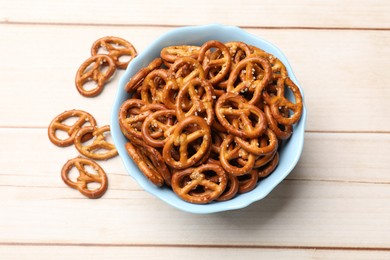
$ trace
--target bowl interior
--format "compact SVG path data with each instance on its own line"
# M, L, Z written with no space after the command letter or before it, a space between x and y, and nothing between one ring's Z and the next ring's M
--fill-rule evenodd
M247 193L241 194L228 201L212 203L204 205L191 204L182 200L169 188L159 188L152 184L140 171L137 166L128 155L125 149L126 138L122 133L119 126L118 117L118 112L121 104L131 96L124 89L124 87L129 80L137 71L146 66L155 58L159 57L161 49L167 46L174 45L201 45L205 42L211 40L217 40L222 42L237 41L241 41L258 47L274 55L284 63L291 79L300 87L286 58L280 50L272 44L237 27L212 24L212 25L185 27L174 29L161 36L149 46L131 62L120 80L111 115L111 134L120 156L128 172L139 184L143 189L156 196L170 205L187 212L196 213L211 213L242 208L254 202L263 198L290 173L298 161L302 151L304 139L304 131L306 120L306 109L304 105L302 116L299 122L295 125L293 134L289 140L285 142L279 152L280 156L279 164L273 173L265 179L260 181L255 189Z

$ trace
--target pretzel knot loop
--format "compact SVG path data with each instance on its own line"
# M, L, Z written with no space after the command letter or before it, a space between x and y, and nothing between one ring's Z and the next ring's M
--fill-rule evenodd
M220 161L223 168L228 172L236 176L247 174L254 166L257 156L253 154L248 152L240 146L234 141L234 136L228 135L226 139L222 143L220 151Z
M129 42L119 37L108 36L99 39L94 42L91 49L91 55L94 56L100 53L105 53L112 58L116 66L120 69L125 69L130 61L137 56L137 52L133 45ZM126 55L130 57L124 61L121 61L121 57L125 57Z
M103 169L95 162L89 159L80 157L76 157L66 162L61 171L61 176L64 182L70 187L79 190L81 193L89 198L98 198L102 196L106 191L108 186L108 182L107 177ZM72 181L69 177L69 173L74 166L78 170L79 174L76 182ZM87 185L91 183L99 183L100 187L96 189L90 189ZM90 166L96 173L91 173L86 170L85 166Z
M146 117L142 125L141 131L143 140L149 145L153 147L163 147L167 139L171 134L175 126L176 114L175 110L163 109L165 110L160 110L150 114L148 117Z
M276 134L270 129L268 128L263 135L253 139L245 140L239 137L235 137L235 141L243 148L251 153L258 155L264 155L273 153L277 150L278 146L278 142ZM266 143L268 143L264 146L260 145L262 144L261 140L267 140ZM264 137L266 136L267 138Z
M211 146L211 136L210 129L205 120L196 116L190 116L178 122L173 132L166 142L163 148L163 157L168 165L176 169L181 169L190 167L198 162L208 153ZM175 158L174 154L179 154L179 158Z
M230 75L227 84L227 92L231 92L238 93L245 97L250 96L246 99L248 103L253 104L257 103L260 100L263 89L266 87L272 77L272 69L270 63L266 59L259 57L254 56L250 56L240 61L236 66L235 66ZM243 74L241 81L237 84L237 79Z
M213 98L214 94L212 85L207 81L203 79L198 78L194 78L186 83L180 90L177 97L176 104L176 111L178 119L181 120L191 115L200 116L204 117L208 125L212 125L214 118L214 108L213 104L214 102ZM186 110L184 105L186 99L189 99L189 106Z
M226 128L227 132L236 136L248 138L254 138L262 134L265 130L267 125L265 116L263 112L257 107L253 105L247 103L243 97L236 93L226 93L219 98L216 103L215 112L219 121L222 126Z
M93 159L100 160L105 160L113 157L117 155L118 153L114 145L115 144L110 143L105 140L105 136L104 134L110 131L110 127L111 126L107 125L99 128L90 126L82 128L76 134L74 143L77 150L83 155ZM87 135L91 134L94 138L91 144L84 145L82 141L83 136ZM104 152L98 152L103 151Z
M96 121L93 116L86 112L81 110L70 110L62 113L54 118L50 124L48 128L48 135L51 142L58 146L63 147L68 146L73 144L76 133L81 128L86 124L88 124L92 126L96 126ZM68 138L62 139L57 135L57 131L67 132ZM68 119L73 117L78 118L77 121L70 125L65 122ZM91 134L90 136L85 135L82 141L86 141L92 138Z
M141 89L141 97L143 101L147 104L159 103L164 104L164 100L163 93L166 86L171 85L175 85L171 88L175 89L176 83L174 79L168 71L164 69L157 69L150 72L146 77L143 82Z
M194 59L197 59L199 54L200 46L182 45L180 46L169 46L162 49L160 55L164 60L167 67L170 67L178 58L185 57L190 57Z
M98 54L87 59L80 67L77 72L75 80L76 87L80 94L87 97L92 97L96 96L101 93L103 89L105 84L110 78L114 73L116 69L114 61L108 55ZM84 85L88 82L94 82L97 84L94 88L87 90Z
M302 114L303 104L302 96L300 91L298 87L293 82L290 78L281 78L276 87L277 91L276 95L268 97L266 92L263 93L266 98L268 98L264 100L270 105L271 112L274 118L279 124L288 125L292 125L296 123L300 118ZM284 92L284 86L291 90L295 99L295 102L290 101L286 96ZM286 109L293 112L290 117L288 112L286 117L284 116L280 109Z
M147 116L156 111L167 109L164 105L160 104L152 104L148 105L141 100L137 99L128 99L121 105L119 113L119 124L123 132L127 138L131 139L135 138L142 139L142 135L141 128L144 121Z
M217 72L208 79L212 85L216 85L218 83L222 81L229 72L232 65L232 58L229 49L222 43L218 41L213 40L205 43L201 46L199 53L198 60L202 65L207 76L210 70L217 70ZM213 52L210 50L214 48L218 49Z
M183 86L189 81L194 78L198 77L201 78L205 78L205 74L202 66L197 60L190 57L181 57L175 61L169 69L170 73L171 73L176 76L175 77L179 88Z
M175 192L183 199L189 202L199 204L205 204L210 202L218 198L224 191L226 187L228 180L225 172L222 167L216 164L208 163L209 164L204 164L196 168L188 168L184 170L175 172L172 177L172 187Z

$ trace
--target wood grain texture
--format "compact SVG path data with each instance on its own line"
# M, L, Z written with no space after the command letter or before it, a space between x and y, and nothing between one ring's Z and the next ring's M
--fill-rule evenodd
M390 248L390 211L388 201L390 194L387 184L365 184L294 181L285 180L266 198L244 209L210 215L193 215L176 210L143 191L133 190L129 184L125 190L115 189L115 185L110 185L110 189L101 199L92 201L81 197L77 191L64 187L53 187L25 186L21 187L1 186L0 195L9 197L0 203L2 209L0 242L28 243L93 244L118 244L127 243L137 245L213 245L241 247L246 245L292 247L360 248L381 250ZM111 183L115 183L114 176L109 175Z
M79 24L146 25L162 25L177 26L212 23L216 22L224 24L251 27L279 27L342 28L390 28L390 19L388 15L390 11L390 5L387 1L377 0L368 2L361 0L332 1L323 0L317 1L301 0L292 2L287 0L276 1L258 1L244 0L239 2L231 0L219 0L215 1L199 0L195 2L191 1L179 1L171 0L155 2L151 4L146 1L124 1L116 0L107 2L101 1L67 1L66 3L50 2L43 0L28 1L24 0L6 1L0 6L0 21L7 22L58 23L73 24Z
M372 259L381 260L386 260L390 257L390 253L386 251L337 250L305 249L262 248L221 248L199 247L170 247L136 246L128 245L118 246L112 245L98 246L100 245L84 246L38 245L0 245L0 254L7 259L19 259L17 260L31 259L31 256L39 255L40 259L64 259L75 258L75 256L89 256L94 259L156 259L156 255L161 260L182 259L184 255L191 259L203 259L207 260L220 259L239 259L243 257L248 260L255 259L280 259L303 260L315 259L334 260L338 259L343 260L349 259L360 260Z

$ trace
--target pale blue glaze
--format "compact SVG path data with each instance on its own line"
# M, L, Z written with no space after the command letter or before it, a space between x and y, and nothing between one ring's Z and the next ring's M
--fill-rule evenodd
M304 107L301 119L294 127L293 135L284 145L280 153L280 161L275 171L267 178L259 182L257 187L253 190L247 193L239 195L229 201L212 203L204 205L199 205L188 203L182 200L168 188L159 188L152 184L139 170L136 165L128 155L125 149L125 144L127 140L120 130L118 120L118 112L121 105L129 96L124 90L124 87L131 77L140 69L148 65L154 58L158 57L162 48L171 45L201 45L205 42L211 40L217 40L222 42L235 41L241 41L258 47L274 55L284 63L288 71L290 78L299 86L298 82L285 56L277 47L257 36L248 33L238 27L215 24L210 25L185 27L174 29L160 36L132 61L123 75L120 80L111 115L111 134L120 156L128 172L139 184L144 189L170 205L184 211L188 212L201 214L212 213L243 208L254 202L264 198L291 172L296 165L300 157L303 148L304 140L304 132L306 121L306 108Z

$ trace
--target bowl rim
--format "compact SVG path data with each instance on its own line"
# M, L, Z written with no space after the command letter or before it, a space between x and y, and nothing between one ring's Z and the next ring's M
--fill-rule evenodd
M278 47L258 36L247 32L236 26L227 26L215 23L213 24L180 27L172 29L162 34L148 46L136 57L131 62L121 77L118 84L111 113L110 121L112 138L127 172L144 190L170 205L176 208L186 212L198 214L207 214L239 209L249 206L251 204L264 198L289 175L296 165L302 153L304 142L304 137L307 114L303 90L299 84L286 57ZM294 155L290 160L291 162L281 175L273 182L267 182L267 190L260 193L254 193L259 187L247 193L240 194L241 199L235 198L231 200L222 202L205 204L193 204L182 200L176 195L176 199L167 193L174 193L170 188L160 188L152 184L139 170L127 153L123 143L126 140L119 127L118 118L118 112L123 100L122 96L126 94L124 87L132 75L134 75L139 68L147 66L151 60L145 59L158 48L159 52L163 47L172 45L168 43L170 38L175 38L180 34L184 35L200 33L215 31L229 33L235 35L237 39L241 37L248 39L252 42L261 43L261 48L275 56L283 62L288 71L289 76L293 82L297 85L301 92L303 101L303 106L302 115L299 122L294 125L294 133L290 139L298 140L299 145L295 151Z

